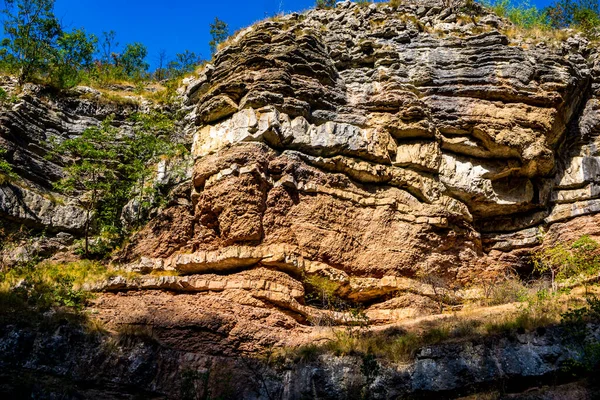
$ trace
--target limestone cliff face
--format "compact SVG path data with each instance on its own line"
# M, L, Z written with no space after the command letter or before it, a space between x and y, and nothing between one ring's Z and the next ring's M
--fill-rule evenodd
M238 368L242 361L230 357L270 348L311 342L323 333L317 322L349 323L349 314L312 307L307 299L306 277L323 276L339 285L336 294L346 300L361 303L372 324L394 323L436 308L433 289L418 277L437 274L458 285L495 277L510 268L519 268L544 235L547 241L575 239L585 232L600 237L600 56L583 37L537 39L506 34L510 24L478 6L449 8L434 0L405 3L396 8L383 4L363 6L344 1L331 10L314 10L263 21L236 34L196 76L185 80L180 91L184 123L195 161L190 181L176 187L159 215L131 239L113 262L115 268L140 272L137 278L118 277L88 287L100 294L89 309L107 324L150 327L159 344L119 349L123 358L104 354L96 342L81 344L87 360L105 360L93 368L93 384L110 381L119 390L137 383L155 394L177 397L172 381L180 383L185 369ZM73 135L114 112L121 113L116 123L127 129L125 117L132 110L101 105L79 95L44 102L32 94L0 112L0 145L10 149L11 161L28 186L0 186L0 216L8 220L76 235L83 225L81 211L66 201L55 202L42 195L61 176L60 167L46 162L41 144L50 135ZM391 365L373 387L383 390L376 398L461 393L470 376L482 387L520 376L545 378L561 369L560 334L521 334L516 342L452 344L441 349L425 349L404 369ZM256 396L239 380L244 398L272 398L268 388L280 390L284 399L311 398L306 387L317 388L320 398L335 398L357 376L356 359L322 359L318 365L301 365L275 372L277 382L259 382ZM84 381L87 370L39 362L51 347L45 338L31 334L19 343L39 343L17 349L32 360L22 365L0 359L11 368L28 368ZM0 345L19 339L18 328L0 329ZM158 276L155 271L178 271L179 276ZM516 356L523 364L510 364Z
M191 196L182 198L134 240L125 257L132 262L144 257L145 264L190 273L222 272L261 264L302 270L314 264L351 278L413 277L422 272L434 272L468 282L519 264L524 250L538 245L542 233L560 234L573 218L598 212L598 157L595 141L600 129L599 98L600 60L582 37L557 42L508 37L500 32L507 23L479 8L464 11L431 5L369 6L341 3L333 10L316 10L259 23L235 35L197 77L186 80L182 93L192 121L194 167Z

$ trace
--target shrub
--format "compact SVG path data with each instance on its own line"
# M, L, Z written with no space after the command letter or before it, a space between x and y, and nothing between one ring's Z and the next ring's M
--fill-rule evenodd
M342 304L341 299L336 295L340 287L340 283L334 281L322 276L313 275L306 278L305 282L308 292L306 296L307 301L309 304L319 308L330 310L339 310Z
M557 281L562 281L577 278L584 279L588 276L600 272L600 254L598 254L599 247L598 243L585 234L568 247L561 243L551 247L548 247L533 253L532 258L535 271L543 274L546 273L550 274L551 281L553 289L556 290L557 286Z
M546 29L550 27L550 23L548 15L545 11L541 10L525 1L516 4L509 0L495 0L488 4L497 15L508 18L510 21L519 27L528 29L537 28Z
M335 8L336 2L336 0L316 0L316 8L319 9L328 9Z
M522 282L516 278L510 278L500 282L488 285L486 292L486 305L492 306L527 300L528 290Z
M228 24L221 20L216 16L214 22L210 24L210 30L211 40L209 44L211 51L211 55L215 54L217 50L217 46L228 38L229 34Z
M6 156L7 150L0 148L0 184L3 184L12 180L18 176L12 171L12 165L6 160Z

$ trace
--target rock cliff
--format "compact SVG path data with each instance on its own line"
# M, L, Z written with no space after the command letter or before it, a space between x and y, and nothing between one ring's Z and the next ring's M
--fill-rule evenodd
M407 311L402 298L410 292L427 297L427 289L416 278L425 275L441 276L458 284L475 283L527 265L529 252L542 242L571 238L574 231L597 234L595 214L598 210L596 137L600 131L598 104L600 63L595 49L582 37L532 39L522 35L506 36L510 24L478 6L447 8L434 4L360 6L346 1L332 10L315 10L264 21L235 34L199 74L186 80L181 90L195 162L189 191L183 191L147 228L134 237L118 261L126 268L139 271L174 270L184 274L234 274L257 267L288 274L293 281L304 275L334 276L346 298L367 304L369 317L381 321ZM292 296L276 304L307 317Z
M448 7L434 0L399 5L339 3L333 10L317 10L277 17L256 24L230 37L213 59L179 89L184 132L189 138L194 162L190 180L176 187L160 213L132 238L111 263L124 274L87 287L99 293L90 310L108 324L151 327L153 336L169 350L156 350L154 343L118 351L137 352L136 361L149 368L137 383L129 380L138 371L131 360L109 358L69 330L55 340L79 343L86 361L105 360L93 373L122 389L138 383L156 395L173 396L167 374L183 373L175 364L193 366L251 362L229 357L309 342L320 335L319 321L342 325L352 320L347 312L320 309L309 302L307 278L323 277L336 283L336 293L344 300L361 304L371 323L383 324L414 317L436 307L433 286L424 283L423 276L437 276L456 288L491 279L511 269L527 268L529 253L543 242L574 239L584 233L600 237L600 155L597 150L600 131L600 58L596 48L580 35L531 37L519 32L509 35L511 25L477 4ZM47 195L62 170L45 159L42 143L53 135L71 136L115 112L117 125L127 130L125 116L144 105L108 105L82 92L48 101L36 93L21 96L18 103L0 112L0 146L9 149L9 160L26 184L0 186L0 215L7 220L76 236L82 230L83 213L66 199L59 201ZM533 334L521 335L516 342L451 344L448 348L423 350L407 368L388 367L372 386L375 398L400 398L402 394L458 396L470 376L485 387L519 375L544 379L559 370L556 332L540 338ZM280 390L284 398L341 398L357 362L341 358L274 373L287 384L259 381L256 398L272 398L269 390ZM39 359L53 344L9 327L1 332L0 342L18 349L29 362L19 365L0 359L6 368L28 368L85 382L82 372L56 362L51 368ZM531 361L531 369L505 364L516 357ZM106 375L115 364L127 372Z

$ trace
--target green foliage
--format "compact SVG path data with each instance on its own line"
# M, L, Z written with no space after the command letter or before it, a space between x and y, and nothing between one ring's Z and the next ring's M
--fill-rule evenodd
M315 4L317 9L328 9L335 8L336 0L316 0L316 2Z
M6 160L6 156L7 150L0 148L0 185L6 182L16 178L16 174L12 171L12 167L10 163Z
M570 28L577 28L581 30L589 37L597 37L600 24L600 7L597 0L557 0L548 7L542 10L527 2L527 0L517 3L510 0L494 0L490 2L483 2L499 15L507 18L516 25L521 28L530 29L535 28L540 29L559 28L557 29Z
M551 25L556 28L579 27L586 33L592 33L600 24L600 9L597 0L558 0L546 9L547 11Z
M61 33L60 25L53 12L54 0L5 0L4 17L4 32L6 37L2 42L2 57L14 72L18 74L20 83L30 80L35 73L48 71L50 62L53 58L57 40Z
M140 79L150 66L144 61L148 52L145 45L135 42L137 43L127 44L122 55L118 56L115 64L122 69L125 76L135 79Z
M80 82L81 69L88 69L92 66L93 56L96 51L98 39L95 35L89 35L82 29L77 29L71 32L63 32L57 40L57 48L55 54L55 58L52 64L52 78L57 86L63 88L72 87Z
M118 53L119 43L117 40L115 31L104 31L99 42L100 59L95 61L94 66L88 72L88 80L101 85L105 85L129 79L139 82L148 77L146 72L149 66L145 61L147 54L147 47L140 43L127 44L122 54Z
M533 254L532 259L535 271L541 273L549 273L553 287L556 290L556 282L565 280L578 278L585 279L586 277L600 272L600 255L598 251L599 246L598 243L586 235L573 242L569 247L560 243L554 246L538 251Z
M182 53L177 53L174 60L168 63L167 74L170 79L177 78L186 74L194 71L195 67L202 62L201 56L195 53L188 50L186 50Z
M142 216L147 209L154 205L157 189L149 179L154 171L154 167L161 159L175 156L182 153L186 149L171 142L170 135L174 129L174 121L164 114L156 112L149 113L137 113L132 115L131 119L134 123L134 135L124 139L123 153L124 161L122 171L127 180L127 198L137 194L138 204L138 211L136 217L135 226L139 226L143 221Z
M537 28L546 29L550 27L550 22L546 11L540 10L534 5L530 5L526 0L519 3L514 3L510 0L495 0L488 4L496 14L507 18L516 25L526 29Z
M20 264L6 272L0 274L0 294L4 307L15 308L31 307L42 311L57 307L66 307L77 311L82 309L92 294L80 289L83 284L104 278L110 275L107 269L100 264L86 261L66 264L43 263L38 265L38 260L33 257L30 261Z
M561 324L564 328L565 342L572 343L572 347L578 354L578 358L567 360L562 367L564 372L570 372L577 376L579 371L590 372L600 367L600 343L594 340L592 335L588 326L588 322L593 322L597 323L600 319L600 299L594 295L586 297L586 306L570 310L562 314L562 319Z
M64 141L60 143L56 142L52 143L52 155L67 156L75 161L63 168L66 176L55 185L56 189L69 195L75 196L86 213L85 232L85 255L89 255L89 238L92 227L92 218L102 200L114 195L114 191L118 177L116 171L118 167L118 145L117 138L118 130L111 125L113 118L108 118L98 127L92 127L87 129L79 136Z
M337 292L341 286L339 282L334 281L328 278L317 275L313 275L305 278L305 282L307 286L307 292L306 299L309 304L319 308L330 310L335 310L339 311L342 306L344 305L342 300L337 296Z
M492 306L516 302L526 301L528 294L528 290L523 283L523 282L516 278L511 278L500 282L496 282L487 286L486 291L486 305Z
M121 224L121 215L124 205L132 198L138 198L137 225L141 224L143 211L154 205L152 201L156 190L151 178L156 163L163 157L169 157L178 154L182 149L171 142L170 136L174 128L174 123L168 116L155 112L146 114L138 113L131 115L131 120L134 124L132 134L121 136L118 129L113 126L113 117L107 118L100 126L88 128L79 136L60 142L51 142L51 158L67 157L73 161L65 167L66 177L55 185L58 190L77 199L86 213L86 219L83 255L89 258L101 258L110 252L122 239L125 233ZM95 231L101 235L91 242L90 235Z
M229 34L228 25L217 17L216 16L214 22L210 24L210 30L211 40L209 44L211 51L211 55L214 55L216 53L218 44L222 43L228 38Z
M5 39L1 41L0 54L0 66L9 72L18 74L20 83L35 80L49 82L59 88L73 87L83 81L104 84L126 79L141 80L146 78L148 65L145 61L148 49L141 43L127 44L122 54L115 53L119 45L114 31L104 32L100 45L100 60L94 61L94 55L98 49L98 37L86 33L83 29L76 29L70 32L65 31L53 13L55 0L7 0L3 10ZM190 60L184 57L180 60L181 68L189 68L187 64Z

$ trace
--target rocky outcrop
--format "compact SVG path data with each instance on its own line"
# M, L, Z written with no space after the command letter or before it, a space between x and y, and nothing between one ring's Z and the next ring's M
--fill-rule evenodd
M577 217L597 213L595 140L599 117L597 104L598 56L583 37L573 37L563 43L538 42L501 33L510 25L477 5L460 9L417 4L361 6L345 1L332 10L318 10L276 18L255 25L237 34L196 77L187 79L181 92L194 138L192 153L196 160L191 194L183 196L154 223L134 238L120 262L137 262L142 257L152 259L155 265L185 273L206 273L268 265L271 248L287 246L286 257L326 264L356 278L408 277L434 273L462 283L492 276L506 267L524 262L528 250L540 244L539 238L551 227ZM179 227L171 239L157 227L163 219ZM213 253L230 254L226 260L214 262L203 259ZM275 264L282 270L297 269L296 261Z
M55 140L59 141L78 135L91 126L96 126L108 116L115 115L115 124L127 128L126 118L140 107L133 104L119 104L105 100L100 92L89 88L79 88L67 93L56 93L49 89L34 85L26 85L17 96L15 87L16 81L12 78L3 76L1 84L13 98L0 104L0 147L6 150L5 158L10 164L14 173L18 178L13 181L0 184L0 217L13 223L49 233L64 232L81 234L84 228L85 220L84 212L77 205L73 199L66 198L55 190L53 185L63 177L62 166L69 160L49 159L49 142Z
M366 359L354 356L340 357L325 355L294 363L273 361L269 365L256 358L229 357L218 352L198 354L193 346L196 342L180 337L166 347L158 346L156 341L164 332L145 331L141 329L126 331L115 337L100 333L90 333L65 322L57 326L47 325L42 331L11 325L3 326L0 332L0 393L10 397L17 393L25 397L52 398L57 395L63 398L183 398L208 393L225 398L296 400L308 398L331 399L361 398L366 391L371 399L388 399L461 398L470 394L487 393L491 390L502 390L495 398L504 399L553 398L590 399L597 390L594 382L523 391L527 387L564 381L569 375L568 366L582 360L579 343L568 338L567 330L556 328L499 339L495 337L426 347L417 351L415 357L399 365L373 361L365 368ZM228 328L228 322L215 319L206 329L215 329L215 338L205 332L205 340L214 343ZM600 340L598 329L593 327L589 339ZM72 349L77 349L76 358Z
M40 227L48 227L50 231L82 233L85 223L85 211L75 205L64 204L60 204L60 200L64 201L62 197L52 198L52 194L47 192L40 193L21 187L16 184L6 183L0 186L0 202L5 218L18 223Z
M600 60L597 50L578 34L558 43L509 34L510 24L476 4L451 7L434 0L399 5L339 3L335 8L277 17L253 25L228 40L210 63L184 82L179 91L185 132L192 140L193 169L191 179L174 187L160 212L125 244L112 261L116 276L86 287L99 294L89 310L110 327L144 327L159 344L118 348L135 359L104 354L96 337L91 345L78 336L71 341L84 350L83 364L97 362L89 380L109 383L121 391L139 383L153 395L178 397L169 385L183 383L184 369L209 372L220 363L239 372L249 356L266 349L287 347L316 340L326 325L357 325L355 305L372 324L389 324L439 310L475 296L464 286L494 278L526 264L531 251L542 243L573 240L585 233L600 238L600 156L597 151L600 131ZM45 159L44 141L74 135L110 114L118 113L115 124L127 132L126 115L134 109L102 104L91 89L78 88L77 95L53 97L26 90L13 105L4 104L0 113L0 146L8 149L8 158L22 180L0 186L0 217L36 228L77 233L82 229L81 212L63 197L52 198L51 184L62 176L61 168ZM496 343L492 338L420 349L407 365L381 365L381 375L370 385L375 398L397 398L403 395L455 396L519 377L549 378L559 371L563 362L578 355L562 347L560 330L520 334ZM272 398L269 389L288 398L341 398L364 383L358 358L323 357L315 362L267 372L254 386L248 383L256 368L233 386L243 398ZM37 362L37 351L45 354L54 342L35 335L23 338L8 327L1 342L23 344L14 348L35 360L22 365L5 361L5 368L35 368L53 376L87 382L81 369ZM325 292L345 304L335 311L319 302ZM132 377L140 366L149 368L138 381Z

